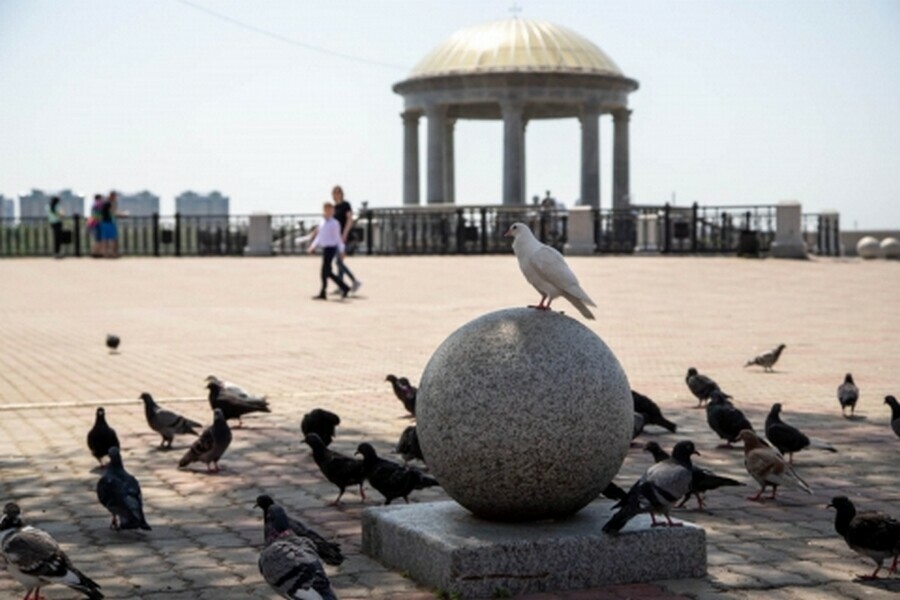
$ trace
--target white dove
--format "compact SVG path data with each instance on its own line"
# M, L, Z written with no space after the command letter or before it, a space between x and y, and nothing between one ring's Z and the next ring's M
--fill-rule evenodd
M520 221L511 225L503 236L514 238L512 246L522 272L526 279L541 295L540 304L531 307L543 310L550 310L550 304L555 298L562 296L578 309L585 318L594 320L594 316L587 307L596 305L581 287L577 278L566 263L562 254L555 249L542 243L535 237L530 228Z

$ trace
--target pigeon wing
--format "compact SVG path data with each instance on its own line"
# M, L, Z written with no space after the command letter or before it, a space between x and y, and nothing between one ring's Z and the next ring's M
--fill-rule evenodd
M543 245L532 253L528 260L536 275L553 286L587 318L594 318L587 306L597 306L581 287L577 278L566 263L562 254L552 247Z

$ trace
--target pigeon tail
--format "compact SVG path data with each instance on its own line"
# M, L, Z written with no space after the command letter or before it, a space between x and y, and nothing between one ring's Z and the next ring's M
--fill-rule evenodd
M809 447L823 450L828 451L833 453L837 453L839 451L833 446L825 441L820 439L810 438L809 440L810 442Z
M677 425L674 423L666 419L661 417L659 421L652 424L658 425L664 428L673 433L677 432Z
M73 567L69 567L69 572L61 583L84 594L90 600L102 600L105 596L100 590L100 585ZM70 581L70 579L76 579L76 581Z
M609 534L616 534L621 531L630 520L640 513L640 506L639 493L633 489L625 499L621 500L618 504L620 507L619 511L615 513L603 527L602 532Z
M595 319L594 315L588 308L586 304L592 306L596 306L590 299L584 300L575 296L568 292L563 291L562 296L572 304L586 319L593 320Z

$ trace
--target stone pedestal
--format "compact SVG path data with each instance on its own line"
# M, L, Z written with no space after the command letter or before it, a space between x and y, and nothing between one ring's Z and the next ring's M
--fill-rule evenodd
M595 251L594 228L594 224L593 211L591 206L577 206L570 209L568 213L567 234L567 242L564 248L565 254L570 255L593 255Z
M785 258L802 259L807 258L806 246L802 236L802 207L800 203L795 201L783 201L778 204L776 210L776 233L775 240L771 245L771 255L775 258Z
M250 217L248 231L248 244L243 253L247 256L273 256L271 217L268 213L252 213Z
M648 253L655 254L659 253L658 241L659 219L658 214L640 214L637 218L637 245L636 252L646 254Z
M569 519L521 524L497 523L478 519L452 501L366 509L363 514L362 548L364 553L395 569L404 571L418 582L466 599L500 597L530 593L584 589L606 585L705 576L707 567L705 531L690 523L674 528L650 528L650 517L643 515L635 518L616 536L602 534L601 528L611 515L611 502L594 502Z

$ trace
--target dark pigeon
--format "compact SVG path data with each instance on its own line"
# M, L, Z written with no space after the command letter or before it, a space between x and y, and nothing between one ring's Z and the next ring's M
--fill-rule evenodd
M900 438L900 404L892 394L885 397L884 403L890 405L892 413L891 418L891 427L895 434Z
M326 479L339 488L339 493L337 497L331 504L338 505L347 487L359 486L359 491L362 501L366 498L364 490L365 471L363 461L327 448L321 439L315 434L308 434L303 441L311 448L315 462Z
M336 426L340 424L340 417L335 413L322 409L316 408L303 416L301 423L301 431L304 436L314 433L321 439L326 446L330 445L335 435Z
M874 511L857 512L853 502L844 496L833 497L828 507L836 508L834 525L837 532L854 551L873 560L877 567L871 575L861 575L860 579L876 579L885 560L894 557L888 573L895 573L897 566L897 559L900 552L900 522L885 514Z
M710 400L706 408L707 414L707 420L710 428L721 438L727 441L723 447L732 448L732 444L737 440L741 431L746 429L753 431L753 427L742 412L734 406L720 390L713 390Z
M774 372L773 368L779 359L781 354L786 347L787 346L781 343L778 347L773 350L760 355L749 361L744 366L745 368L751 366L762 366L765 372Z
M143 514L142 495L140 485L136 478L127 472L124 468L119 448L114 447L109 450L110 463L107 469L98 482L96 490L99 501L112 515L111 530L124 530L135 529L152 530Z
M120 446L116 432L108 425L105 415L105 411L103 407L98 407L96 411L95 421L93 426L87 436L87 444L93 456L97 459L101 466L103 465L102 457L108 456L109 448Z
M405 428L393 452L396 454L400 454L407 463L413 460L418 460L425 462L424 456L422 452L417 433L416 425L412 425Z
M719 385L709 377L698 373L696 368L692 367L688 369L685 380L691 392L698 400L698 408L703 406L703 404L709 400L713 391L721 391Z
M109 333L106 337L106 345L108 349L109 349L111 353L115 353L119 346L121 341L119 337Z
M416 412L416 408L417 388L411 384L407 378L403 377L399 378L391 374L384 379L391 383L395 396L403 403L404 407L410 415L415 416Z
M247 414L255 412L271 412L266 398L240 398L223 394L221 385L217 382L211 381L207 385L209 392L208 398L210 406L213 410L217 409L221 410L226 420L238 419L240 427L242 425L242 417Z
M692 469L691 456L698 453L691 441L681 441L676 444L673 450L673 456L651 466L629 491L626 498L616 505L619 509L602 528L605 533L616 534L633 518L641 513L650 513L653 527L666 524L656 522L656 514L664 515L669 526L675 526L668 515L673 504L688 493L692 479Z
M605 497L611 500L620 501L624 500L627 496L627 492L612 481L606 487L601 493Z
M851 408L851 416L854 416L855 408L859 398L859 388L857 387L851 374L847 373L843 383L837 389L837 395L842 409L842 413L846 418L846 408Z
M217 408L214 412L214 420L212 425L205 429L200 436L192 445L180 461L178 467L183 468L194 462L202 462L206 464L208 471L216 472L220 470L218 463L222 456L229 446L232 440L232 433L223 414L222 410Z
M704 509L705 493L725 486L743 486L743 483L733 479L717 475L710 470L692 463L692 482L688 493L675 508L683 507L693 495L696 499L699 511ZM658 442L652 441L646 444L644 450L652 454L655 462L660 462L669 458L669 454L659 446Z
M313 530L308 528L298 521L288 516L288 524L291 531L299 537L308 539L313 543L320 558L328 565L338 566L345 560L339 544L330 542ZM264 537L266 546L276 540L279 533L274 525L270 509L275 503L271 496L263 494L257 497L255 506L261 508L264 513Z
M260 572L268 584L283 597L294 600L337 600L328 578L312 541L307 538L297 536L291 529L289 519L281 506L274 505L269 509L267 517L275 533L274 539L266 545L260 554L258 564Z
M105 597L100 590L101 586L73 566L72 562L53 537L41 530L24 524L19 506L14 503L6 503L0 523L0 564L5 564L5 570L27 589L26 598L41 598L40 589L51 584L61 584L79 592L90 600L101 600Z
M838 452L832 445L820 440L812 440L795 427L783 422L780 417L782 407L781 403L774 403L765 421L765 434L768 441L782 453L788 455L790 464L793 464L793 454L807 448L816 448L834 452Z
M380 458L371 444L363 443L358 446L357 454L362 454L366 478L373 487L385 497L385 506L398 498L402 498L408 503L408 496L414 491L440 485L437 480L417 470L386 459Z
M634 407L634 412L641 413L644 417L645 425L653 425L662 427L673 433L677 431L677 425L664 417L659 407L653 400L646 396L632 390L632 394Z
M140 398L144 404L146 421L151 428L162 436L161 449L171 449L175 434L181 434L198 435L194 428L203 427L200 423L186 418L172 411L163 408L158 405L149 393L141 393Z

